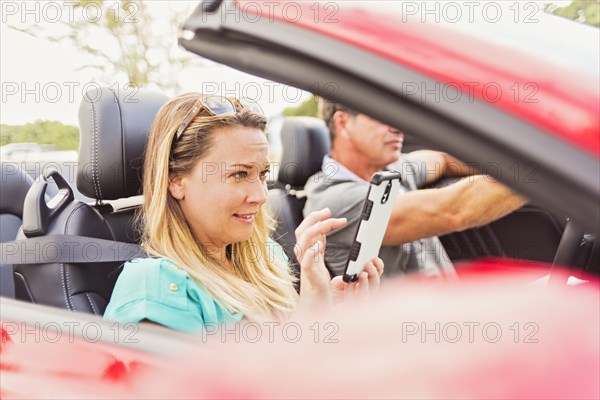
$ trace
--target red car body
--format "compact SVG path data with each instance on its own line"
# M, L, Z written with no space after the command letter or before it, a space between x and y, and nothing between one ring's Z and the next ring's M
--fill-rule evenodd
M547 270L509 260L490 260L462 269L462 283L447 285L409 280L388 282L378 297L365 303L298 316L297 320L273 326L273 333L264 326L255 327L259 338L240 326L228 333L193 337L153 326L116 324L89 316L2 298L0 360L0 398L356 398L556 398L591 399L600 397L600 290L595 277L578 286L531 284ZM253 23L243 29L255 30L257 47L268 41L262 28L271 26L275 35L282 30L305 31L323 38L323 45L339 43L397 66L458 91L552 138L568 159L555 163L559 182L571 175L559 173L578 160L597 168L582 175L576 187L587 196L581 203L588 206L597 200L600 147L600 84L598 70L585 64L586 57L598 58L598 50L572 62L556 63L561 54L540 54L540 48L529 53L522 44L510 47L511 38L481 35L476 26L423 21L413 8L381 2L366 3L350 2L331 3L239 1L227 11ZM200 8L185 25L201 38L204 30L226 37L235 26L225 21L224 3L215 11L202 13ZM257 68L261 54L254 59L234 60L231 65L269 77L280 72ZM450 103L436 111L446 116L465 111ZM564 201L547 201L553 208L570 211ZM192 39L184 39L182 44L202 54ZM485 88L499 89L505 95L493 96ZM202 29L196 29L200 18L206 19ZM581 212L577 221L585 221L587 213ZM593 28L573 27L586 33ZM569 21L556 21L561 28ZM524 101L531 95L537 102ZM281 80L291 83L293 76Z
M570 68L551 68L544 59L528 54L521 49L492 45L488 39L469 34L469 30L455 29L451 22L441 27L423 20L443 19L443 12L440 7L421 10L418 3L410 2L395 7L355 5L350 2L326 3L318 8L316 3L300 2L286 13L284 5L278 7L265 5L256 8L257 1L241 1L240 9L250 13L257 11L262 17L289 23L365 50L430 77L441 83L458 87L465 93L517 116L585 149L596 156L600 155L600 107L597 74L576 72ZM494 83L501 94L486 93L486 84ZM511 13L502 17L514 19L518 10L505 9ZM523 101L535 92L535 102ZM534 83L530 90L516 91L517 87L523 88ZM296 8L301 11L295 14L289 11Z

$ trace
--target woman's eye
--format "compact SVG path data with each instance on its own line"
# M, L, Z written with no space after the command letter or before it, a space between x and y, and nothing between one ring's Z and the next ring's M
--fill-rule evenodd
M248 175L249 174L245 171L239 171L235 173L232 176L237 179L245 179Z
M260 173L260 178L263 180L265 180L270 172L270 170L265 170Z

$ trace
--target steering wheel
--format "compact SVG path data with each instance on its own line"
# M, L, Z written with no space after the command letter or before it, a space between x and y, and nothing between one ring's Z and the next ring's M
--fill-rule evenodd
M566 285L569 275L569 269L565 269L564 267L570 267L576 264L577 255L580 250L585 231L579 227L569 218L560 240L553 262L549 279L549 284Z

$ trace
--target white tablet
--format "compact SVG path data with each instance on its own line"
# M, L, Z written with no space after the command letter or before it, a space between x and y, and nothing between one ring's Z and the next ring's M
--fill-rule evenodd
M350 252L343 277L344 282L353 282L357 280L359 274L363 271L365 263L378 256L396 198L399 192L401 181L401 174L396 171L376 172L371 178L370 187L364 205L361 217Z

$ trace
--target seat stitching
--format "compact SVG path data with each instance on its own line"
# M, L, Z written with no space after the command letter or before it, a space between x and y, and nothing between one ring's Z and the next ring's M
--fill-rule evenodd
M100 190L98 168L98 147L97 118L93 101L91 104L92 124L92 134L93 138L92 145L93 149L92 160L92 181L96 195L97 200L102 198Z
M71 291L69 281L70 281L69 274L69 270L68 266L64 265L66 264L64 262L62 265L64 268L65 273L66 271L66 282L68 293L72 292ZM74 311L76 311L73 303L71 301L71 309ZM69 298L72 296L68 295Z
M94 159L93 150L95 138L95 133L94 135L95 127L95 119L94 106L92 102L91 106L90 111L91 116L90 117L91 124L92 142L92 148L90 154L92 161L92 183L96 199L98 196L98 194L95 182L95 178L94 173L95 175L94 166Z
M65 280L64 263L61 263L61 283L63 288L63 292L65 300L65 303L68 310L72 310L72 308L70 304L69 303L67 295L67 290L65 286Z
M93 303L89 295L90 294L86 292L85 294L91 306L93 311L96 315L100 315L100 314L96 308L93 304Z
M65 295L65 299L67 303L67 308L71 310L75 311L75 308L72 302L69 301L70 295L68 294L71 291L69 281L70 281L68 268L66 267L66 263L61 263L61 272L63 284L63 290ZM76 211L84 207L86 204L81 203L72 210L67 218L66 222L66 226L65 233L69 234L70 219L72 218ZM66 289L65 286L65 281L66 283Z

